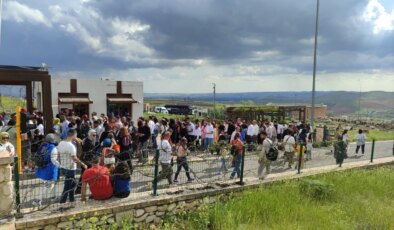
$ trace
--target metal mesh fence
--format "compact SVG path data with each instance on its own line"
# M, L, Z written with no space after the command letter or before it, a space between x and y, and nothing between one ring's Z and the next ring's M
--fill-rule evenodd
M171 177L170 181L165 177L157 183L157 194L167 194L186 193L194 191L225 187L241 181L236 172L233 180L230 173L234 172L234 158L230 153L230 145L225 145L214 151L205 152L194 148L183 161L177 161L176 157L173 158ZM81 168L77 167L75 178L71 178L73 186L65 190L65 186L70 180L59 170L58 179L51 181L47 181L37 178L36 174L37 168L35 170L18 172L17 168L14 169L14 179L17 190L16 195L16 209L22 213L36 212L42 210L60 211L81 205L81 195L77 189L81 184ZM163 170L163 165L156 163L155 156L158 152L154 149L146 147L142 158L135 153L132 157L132 171L129 182L131 190L126 199L135 199L146 198L155 193L154 188L155 169L157 165L157 177ZM294 162L290 168L283 151L279 151L278 160L268 163L261 160L261 147L255 146L251 152L247 145L244 155L242 177L258 179L269 173L273 174L287 172L297 173L299 162L299 154L294 154ZM376 142L374 148L372 142L367 142L362 155L361 148L356 156L356 145L352 143L347 145L347 157L344 163L366 160L370 160L373 151L375 158L389 157L393 155L393 140L384 142ZM310 160L303 151L300 172L305 169L331 165L335 165L334 149L331 145L327 147L315 148L311 151ZM59 203L63 194L71 191L75 192L74 203L69 200L64 204ZM103 182L97 178L93 178L92 186L100 187ZM89 186L88 185L86 197L92 199ZM111 179L118 174L112 172ZM15 159L14 167L18 166ZM118 160L115 165L123 162ZM263 171L259 175L259 168ZM176 172L179 167L179 173ZM267 172L267 164L269 167Z

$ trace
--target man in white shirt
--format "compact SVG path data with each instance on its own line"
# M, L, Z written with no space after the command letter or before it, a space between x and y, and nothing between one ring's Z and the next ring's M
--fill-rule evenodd
M253 140L253 136L255 135L255 131L254 127L252 123L251 122L248 126L246 136L247 134L246 139L247 143L250 144Z
M153 117L151 116L149 116L148 126L150 129L152 135L154 132L155 126L155 122L153 121Z
M284 152L285 159L284 163L288 162L288 166L289 170L291 168L293 163L294 163L295 145L296 143L295 139L293 136L293 131L289 129L288 133L289 134L285 136L283 140L284 145L285 153Z
M254 130L253 141L254 143L257 139L257 135L259 134L259 125L258 125L256 120L253 120L253 128Z
M172 147L170 143L169 144L170 134L167 130L166 132L162 134L162 138L161 142L158 146L158 148L160 152L159 158L158 160L161 165L162 170L155 180L154 179L153 184L157 183L161 180L165 178L167 178L169 185L172 185L172 176L173 172L171 164L171 160L173 155L172 152Z
M192 143L195 139L195 134L194 136L195 129L195 125L189 120L191 119L187 119L186 121L187 125L187 130L188 134L187 139L188 139L188 143Z
M60 168L63 175L65 176L64 187L60 203L65 203L68 197L70 202L74 202L75 200L74 196L74 192L76 185L75 180L75 176L78 163L82 168L86 169L88 167L78 159L76 147L73 143L77 137L77 133L75 129L69 129L67 132L67 138L59 143L58 148L59 155L60 159Z
M210 120L210 119L207 120L207 124L204 128L206 136L205 134L204 145L204 150L208 150L209 145L211 145L213 141L214 135L214 129L212 124Z

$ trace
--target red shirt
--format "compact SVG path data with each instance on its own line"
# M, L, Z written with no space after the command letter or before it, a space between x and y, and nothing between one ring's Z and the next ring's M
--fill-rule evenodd
M237 151L238 155L242 156L243 149L243 145L242 141L238 138L239 139L234 139L231 143L231 144L236 146Z
M97 200L103 200L107 199L111 197L113 193L112 185L110 179L110 175L109 170L105 167L104 167L97 165L93 165L92 167L84 171L83 175L82 176L82 181L88 183L91 192L94 199Z

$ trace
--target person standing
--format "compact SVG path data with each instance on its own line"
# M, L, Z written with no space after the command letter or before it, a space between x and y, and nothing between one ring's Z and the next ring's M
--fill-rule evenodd
M260 179L264 179L266 177L262 175L263 173L264 167L266 170L266 175L270 173L270 171L271 161L267 158L266 154L267 155L270 149L273 144L271 140L267 137L267 133L264 131L263 130L260 134L260 138L262 139L262 149L259 153L259 157L258 161L259 165L258 172L258 176Z
M343 162L346 157L347 157L346 150L347 146L345 141L340 137L339 137L337 142L334 145L334 156L336 160L336 164L340 165L338 166L341 167L342 167Z
M0 135L0 153L5 152L6 152L10 155L8 156L14 156L15 154L15 149L13 144L9 141L10 139L10 135L6 132L1 132Z
M290 128L288 131L288 133L284 138L284 147L285 151L284 153L285 159L284 163L288 162L288 168L291 169L294 162L294 156L295 146L296 142L294 137L293 136L293 132Z
M33 205L41 206L41 203L43 199L50 197L51 192L54 191L55 184L58 179L58 171L60 164L58 157L58 152L56 148L57 140L57 135L49 133L45 138L45 142L38 148L44 151L43 165L39 166L37 165L36 177L42 180L44 188L41 191L40 195L40 199L35 205L33 202Z
M67 138L59 143L58 147L58 151L60 156L60 168L62 173L65 177L64 186L63 192L59 203L65 203L68 198L71 203L75 201L74 195L74 191L76 186L75 177L77 166L78 163L83 169L87 169L87 167L77 156L77 152L76 147L72 142L76 140L77 136L75 129L69 129L67 132Z
M236 133L234 137L234 140L230 143L235 146L235 155L234 168L230 176L230 179L233 179L235 176L236 173L239 178L240 174L240 165L242 160L243 148L243 144L241 140L240 141L240 137L239 133Z
M170 143L169 144L170 134L167 130L162 136L162 139L160 144L158 148L160 152L159 158L158 160L160 164L162 169L156 179L154 179L153 184L157 183L161 180L165 178L167 178L169 185L172 185L172 176L173 172L171 162L173 154L172 151L172 147Z
M365 148L366 137L365 134L364 134L362 129L359 129L358 133L355 138L357 142L356 152L356 156L358 154L360 147L361 149L361 151L364 156Z
M175 174L174 181L172 182L177 183L178 183L178 176L182 168L184 168L186 173L187 178L189 183L193 181L193 180L190 175L189 168L187 161L187 156L188 152L187 145L187 140L186 138L182 138L176 150L177 160L177 170Z
M209 146L212 144L214 136L214 128L209 118L207 121L207 124L204 129L205 130L204 149L206 151L207 151Z

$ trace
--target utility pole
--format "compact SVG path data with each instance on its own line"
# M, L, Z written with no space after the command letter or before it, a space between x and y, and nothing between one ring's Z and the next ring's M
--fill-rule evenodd
M361 78L359 78L360 88L359 92L358 109L358 119L360 122L361 116Z
M213 101L214 107L213 105L214 111L214 119L216 119L216 83L213 83Z
M316 76L316 71L317 57L316 59L317 51L317 43L318 33L318 29L319 23L318 25L319 13L319 0L317 0L316 15L315 33L314 52L314 57L313 72L313 76L312 95L312 100L311 119L311 127L315 130L314 124L315 114L315 94Z

